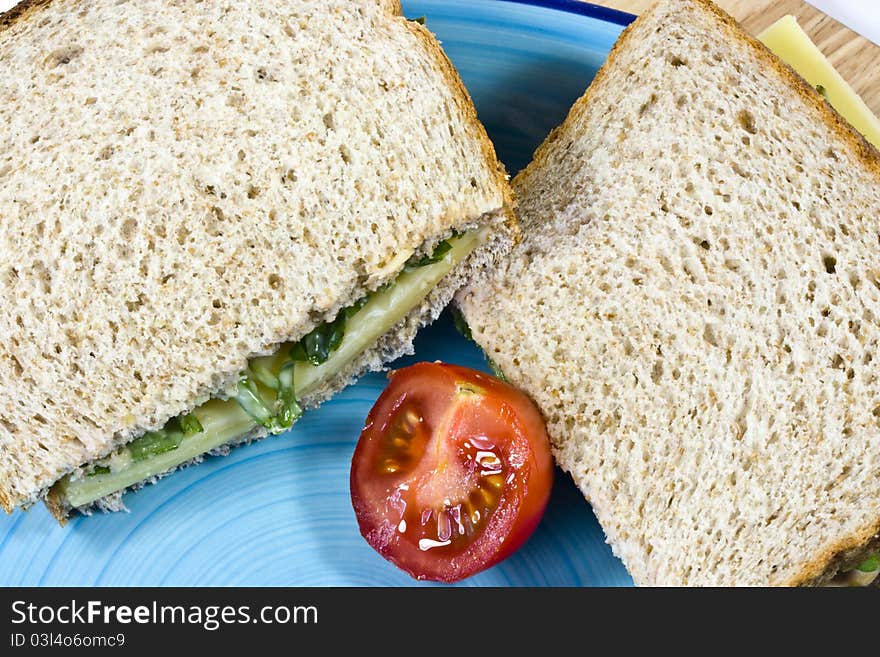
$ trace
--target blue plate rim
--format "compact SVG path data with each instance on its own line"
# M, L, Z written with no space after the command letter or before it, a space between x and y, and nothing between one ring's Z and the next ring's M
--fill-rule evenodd
M501 2L528 5L576 14L623 26L627 26L635 20L637 16L623 11L578 0L495 0Z

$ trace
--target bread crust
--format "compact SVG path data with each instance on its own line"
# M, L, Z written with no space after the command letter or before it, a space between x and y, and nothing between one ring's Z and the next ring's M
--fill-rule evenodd
M805 564L799 573L780 584L784 586L821 586L830 582L837 574L851 570L870 556L880 550L880 521L874 525L874 534L864 530L833 543Z
M54 489L50 489L47 493L44 499L44 503L50 513L55 519L61 527L66 526L69 510L63 502L60 497Z
M54 0L23 0L5 12L0 15L0 30L8 28L17 21L24 20L48 5Z
M815 114L817 123L823 124L838 139L849 148L870 175L874 176L880 186L880 152L841 116L809 83L758 40L745 32L734 19L710 0L675 0L680 3L694 5L695 11L707 11L720 20L730 39L746 45L763 65L767 75L777 75ZM880 548L880 516L876 521L843 538L836 540L806 561L797 574L772 584L786 586L803 586L820 585L829 581L838 573L851 569ZM602 93L609 72L615 65L616 60L630 45L632 34L642 19L638 19L624 30L588 89L574 104L564 122L553 131L535 152L532 162L515 177L514 186L527 185L530 178L541 175L545 169L552 145L566 133L567 127L583 115L592 99ZM647 19L655 12L659 3L656 3L641 16Z
M513 210L516 206L515 196L509 181L509 176L502 162L498 159L494 145L488 136L485 128L478 118L474 104L458 73L435 37L425 26L417 22L406 20L407 29L417 37L424 47L434 58L446 83L456 91L456 104L466 119L466 125L472 130L472 136L479 141L487 167L495 172L495 182L505 190L504 207ZM519 242L519 228L515 213L511 211L508 215L508 227L515 235L515 240ZM399 1L397 7L397 15L401 15Z

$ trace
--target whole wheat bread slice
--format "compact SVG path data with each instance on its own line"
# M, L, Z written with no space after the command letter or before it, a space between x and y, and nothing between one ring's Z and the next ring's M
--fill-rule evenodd
M502 167L453 68L427 29L400 16L398 2L386 0L206 1L57 1L24 3L0 18L0 443L0 506L6 509L35 502L56 479L231 386L250 357L271 352L281 342L296 339L394 276L409 253L429 250L455 229L508 221L511 196ZM368 354L321 394L408 347L414 328L408 324L375 354ZM446 289L414 314L416 324L435 315Z
M665 0L648 11L625 32L587 92L514 182L525 239L501 267L475 280L458 298L474 337L509 378L535 399L547 418L556 458L591 502L613 548L640 585L788 585L821 583L865 557L880 541L880 157L804 81L706 0Z

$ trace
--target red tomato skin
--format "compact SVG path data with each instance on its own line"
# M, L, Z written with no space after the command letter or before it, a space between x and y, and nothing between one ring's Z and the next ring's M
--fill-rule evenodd
M440 363L419 363L392 373L389 385L371 410L353 456L350 481L353 505L362 535L381 555L415 578L449 583L461 580L499 563L518 549L538 526L550 496L553 477L553 461L543 419L533 402L521 391L487 374L459 366ZM448 436L436 437L438 418L452 419L450 427L468 429L479 435L483 426L493 429L492 435L509 435L511 444L505 446L508 466L504 477L514 473L514 484L503 486L495 508L474 540L459 550L439 552L415 547L399 528L398 520L412 501L412 491L405 500L398 486L403 482L409 483L406 472L399 478L376 475L374 458L379 454L384 437L400 413L409 408L416 408L430 435L422 440L449 440ZM476 397L462 400L461 386L479 391ZM428 471L429 479L437 473Z

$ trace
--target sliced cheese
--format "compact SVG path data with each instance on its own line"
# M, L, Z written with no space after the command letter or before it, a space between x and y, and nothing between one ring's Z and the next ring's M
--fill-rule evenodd
M757 36L768 48L789 65L810 84L819 89L834 108L871 143L880 149L880 121L831 64L801 28L794 17L789 15L782 18Z

